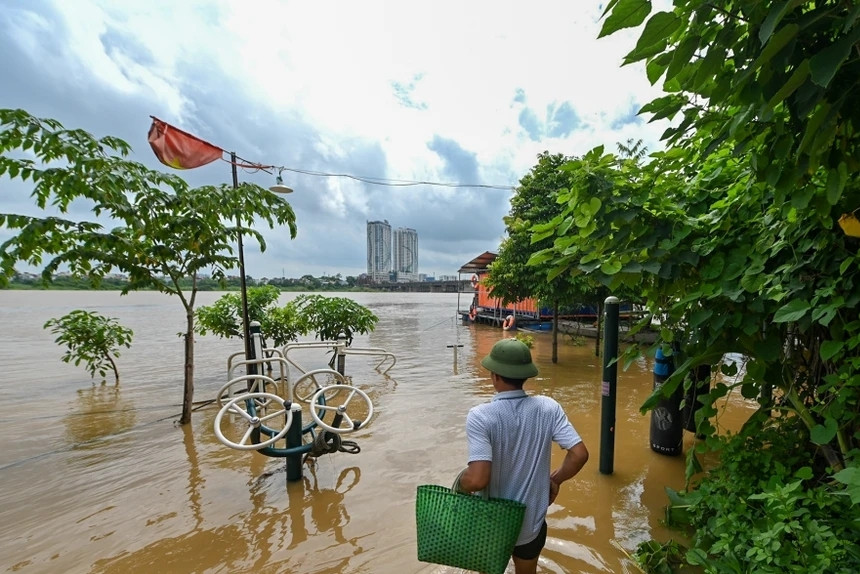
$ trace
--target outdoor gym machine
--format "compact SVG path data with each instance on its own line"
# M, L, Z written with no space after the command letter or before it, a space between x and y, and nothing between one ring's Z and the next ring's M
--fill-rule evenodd
M356 453L360 450L354 441L344 441L342 437L367 427L373 415L373 403L365 392L353 386L341 371L329 368L307 370L288 358L289 351L299 347L335 349L338 356L353 354L383 355L376 369L389 358L396 362L393 355L381 349L363 349L345 350L345 340L286 345L283 350L264 348L259 323L251 322L253 359L239 359L245 352L235 353L228 358L228 382L219 389L216 399L221 408L215 417L214 430L219 441L228 447L240 450L254 450L266 456L286 458L287 481L301 480L303 458L340 451ZM290 382L288 364L292 364L302 373L294 382ZM303 405L307 405L311 421L303 425ZM236 371L243 365L248 373L237 375ZM335 384L319 384L322 377ZM240 430L238 439L232 438L238 425ZM339 361L340 370L344 368L344 361Z

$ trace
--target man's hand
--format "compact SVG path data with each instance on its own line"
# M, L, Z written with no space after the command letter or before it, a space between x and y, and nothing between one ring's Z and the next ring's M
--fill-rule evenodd
M474 461L469 463L465 471L460 475L459 486L462 491L470 493L482 490L487 487L490 481L491 465L490 461Z
M556 498L558 494L560 489L560 485L555 482L550 478L550 485L549 502L550 506Z

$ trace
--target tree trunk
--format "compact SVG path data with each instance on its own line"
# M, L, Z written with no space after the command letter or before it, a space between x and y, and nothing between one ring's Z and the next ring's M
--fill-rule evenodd
M186 320L187 324L186 331L184 338L185 361L184 366L184 389L182 410L182 414L179 423L186 424L191 422L191 417L193 402L194 383L193 379L194 371L194 316L193 309L186 309Z
M120 377L117 366L113 358L107 353L106 357L110 363L112 369L115 375L115 386L119 386L120 382Z

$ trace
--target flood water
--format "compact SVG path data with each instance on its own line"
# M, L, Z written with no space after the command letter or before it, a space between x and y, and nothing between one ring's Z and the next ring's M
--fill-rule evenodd
M374 418L369 426L347 437L360 445L360 453L328 453L304 468L301 480L287 482L284 459L223 447L212 430L218 407L200 405L190 425L178 426L182 389L184 312L178 299L155 293L0 291L0 437L0 571L27 573L238 573L353 574L453 573L462 571L417 561L414 502L418 484L449 485L466 463L465 417L469 408L493 396L488 374L478 363L494 342L510 333L486 325L462 325L456 316L457 294L344 293L372 310L380 320L374 333L356 337L352 346L382 348L396 355L397 363L385 376L376 370L377 358L348 355L345 372L374 400ZM683 486L684 459L656 454L649 449L649 417L638 413L653 384L652 364L644 360L619 373L614 474L599 474L601 360L595 356L593 339L580 346L566 340L560 345L558 364L552 364L550 334L536 334L533 355L542 373L525 388L559 400L591 451L591 460L577 477L564 484L548 515L549 537L538 571L546 573L636 572L625 554L650 537L664 540L672 534L660 524L666 502L664 488ZM119 356L121 385L93 383L85 369L66 364L44 321L81 307L114 318L134 331L133 345ZM211 400L227 379L227 356L242 349L241 342L208 336L196 338L195 401ZM319 349L294 355L307 369L326 367L329 356ZM735 400L720 421L731 429L751 407ZM220 293L201 293L198 305L212 304ZM559 465L563 452L555 448L553 468ZM685 432L685 453L695 439Z

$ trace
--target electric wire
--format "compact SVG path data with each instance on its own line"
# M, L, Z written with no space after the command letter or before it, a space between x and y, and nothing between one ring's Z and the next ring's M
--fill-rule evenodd
M225 159L223 155L228 152L224 149L185 131L160 120L154 116L150 115L153 120L163 123L186 136L222 152L221 160L244 170L249 173L255 173L261 171L271 174L276 169L280 172L285 171L319 177L347 178L373 185L393 187L406 187L423 185L439 187L514 190L515 186L507 185L479 184L392 179L366 176L360 176L344 173L335 173L301 169L260 163L247 160L230 151L231 157L235 157L235 161L231 159Z
M451 188L463 188L505 190L511 191L516 189L515 186L506 185L448 182L441 182L426 180L393 179L369 176L363 176L346 173L336 173L256 163L237 156L237 162L222 158L224 162L232 164L248 173L256 173L262 171L271 175L277 169L279 173L284 171L317 177L336 178L346 178L372 185L392 187L404 187L427 186Z

